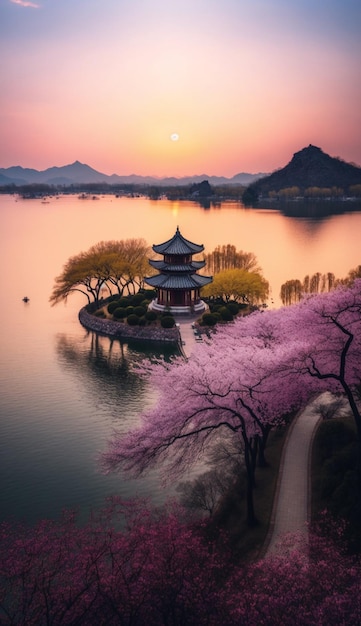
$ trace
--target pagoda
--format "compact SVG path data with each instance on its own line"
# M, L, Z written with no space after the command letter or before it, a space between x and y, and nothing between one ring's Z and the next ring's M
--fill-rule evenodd
M157 295L150 305L150 309L157 311L169 310L174 314L202 313L206 308L206 304L200 299L200 289L214 279L210 276L198 275L197 272L205 266L205 260L193 260L193 255L203 251L205 246L193 243L183 237L178 227L173 237L165 242L152 247L154 252L164 257L160 260L149 260L149 264L160 273L144 279L146 283L157 290Z

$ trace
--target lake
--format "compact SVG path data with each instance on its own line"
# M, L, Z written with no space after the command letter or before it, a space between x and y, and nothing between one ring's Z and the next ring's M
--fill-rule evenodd
M40 199L22 199L15 196L0 195L1 235L1 262L0 285L3 303L0 310L1 336L0 372L0 452L1 518L23 519L31 523L42 517L56 518L64 508L77 508L84 517L91 507L102 505L105 497L114 494L129 497L134 495L149 496L156 502L162 502L166 494L155 471L140 480L126 480L118 474L106 475L100 474L98 459L114 429L124 432L138 423L141 411L155 401L155 391L132 371L132 364L148 355L170 354L163 348L128 345L97 337L80 326L77 317L78 311L86 302L81 294L72 295L66 304L49 307L49 297L56 277L69 257L87 249L99 241L143 237L150 245L160 243L172 237L178 225L185 238L204 245L207 252L222 244L234 244L237 249L255 253L271 288L270 306L280 306L279 293L282 282L317 272L332 272L338 277L345 277L349 270L360 264L361 211L317 219L286 217L276 210L248 209L231 202L206 210L192 202L151 201L145 198L118 198L109 195L93 200L69 195ZM27 304L21 301L24 296L31 298Z

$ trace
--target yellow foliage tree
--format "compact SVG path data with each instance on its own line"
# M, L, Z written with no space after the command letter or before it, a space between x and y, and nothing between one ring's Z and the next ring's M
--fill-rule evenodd
M202 296L207 297L220 297L224 299L228 302L232 299L236 301L251 304L258 304L267 299L269 292L269 284L260 273L241 269L228 269L214 275L213 282L205 286L202 290Z
M62 272L55 280L55 284L49 301L54 305L62 301L66 301L68 296L75 291L83 293L87 298L89 303L93 301L97 302L100 298L100 293L105 288L110 296L114 288L120 295L134 293L143 287L145 275L151 271L148 264L150 249L144 239L127 239L129 240L101 242L93 246L86 252L82 252L70 258L65 265Z

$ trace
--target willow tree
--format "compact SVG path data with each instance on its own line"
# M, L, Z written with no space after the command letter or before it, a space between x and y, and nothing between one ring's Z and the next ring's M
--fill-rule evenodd
M227 302L231 299L240 302L254 305L263 302L267 299L269 292L269 284L260 273L253 271L248 271L244 269L229 269L218 273L213 277L213 282L205 286L202 290L202 296L207 297L217 297L224 298Z
M356 280L360 278L361 278L361 265L358 265L357 267L349 271L347 278L345 279L345 283L350 285Z
M280 296L283 304L288 305L294 304L300 301L302 297L303 293L303 287L301 281L297 279L292 280L288 280L283 284L281 286Z
M297 303L301 300L304 295L309 294L315 294L328 292L335 288L341 281L337 281L333 273L329 272L324 274L317 272L311 276L306 275L302 282L298 279L287 280L281 287L280 296L284 305L289 305Z
M212 252L204 255L204 260L206 261L207 271L213 274L215 274L228 269L241 269L255 272L259 272L260 268L255 254L251 252L237 251L235 246L230 244L220 246L219 244Z
M70 258L65 265L62 272L55 280L55 284L49 301L54 305L62 301L66 301L69 295L75 291L83 293L87 298L89 303L98 301L103 289L107 290L110 296L115 289L119 295L134 293L143 287L145 274L149 272L148 260L150 253L150 249L144 239L130 239L121 241L100 242L92 247L86 252L82 252Z

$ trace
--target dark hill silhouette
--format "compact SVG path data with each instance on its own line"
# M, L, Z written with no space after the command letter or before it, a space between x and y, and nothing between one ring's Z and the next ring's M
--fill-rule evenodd
M283 168L249 185L244 195L244 201L252 203L260 196L267 196L269 192L278 192L282 189L298 187L301 195L310 187L328 188L338 187L342 189L344 193L348 194L350 186L361 184L361 168L338 158L332 157L325 153L318 147L310 145L294 154L292 160Z

